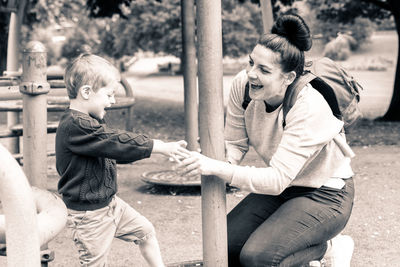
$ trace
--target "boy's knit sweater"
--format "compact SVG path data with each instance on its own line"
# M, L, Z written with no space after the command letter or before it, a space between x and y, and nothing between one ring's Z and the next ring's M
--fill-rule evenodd
M228 105L225 130L226 150L227 160L234 164L239 164L251 145L268 166L264 168L257 168L245 166L236 166L233 175L231 185L257 193L277 195L289 186L299 186L319 188L323 185L335 184L336 189L343 181L336 178L350 178L353 174L350 165L350 159L345 157L333 138L338 135L342 138L346 138L340 133L344 123L334 116L328 104L320 93L308 84L299 94L297 100L286 116L286 125L283 129L283 118L282 105L272 112L266 112L264 101L251 101L245 111L242 107L245 86L247 82L247 74L242 70L233 81Z
M153 145L153 140L144 135L135 134L131 132L113 129L109 128L103 123L86 114L75 110L67 109L60 120L56 135L56 167L58 172L61 177L58 184L58 191L62 196L67 208L78 210L94 210L107 206L117 191L117 178L116 161L131 162L149 157L152 151Z

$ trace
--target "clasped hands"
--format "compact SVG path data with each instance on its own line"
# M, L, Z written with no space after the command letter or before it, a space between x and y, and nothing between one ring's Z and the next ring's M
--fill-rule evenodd
M173 169L179 174L183 176L190 177L200 175L212 175L212 166L214 160L203 155L198 152L194 151L190 151L186 149L186 142L182 141L174 142L180 145L174 150L170 150L169 156L171 161L175 162Z

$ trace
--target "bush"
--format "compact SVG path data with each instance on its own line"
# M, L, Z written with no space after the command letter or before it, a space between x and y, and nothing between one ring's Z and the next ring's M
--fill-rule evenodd
M355 51L362 45L369 42L370 38L375 30L376 25L368 19L358 17L350 24L334 23L330 21L324 22L321 21L320 26L316 32L322 34L324 42L328 43L335 39L341 33L346 33L345 38L347 38L350 45L351 51Z
M43 28L35 27L34 27L32 31L31 33L30 31L30 39L33 40L41 42L46 48L47 54L47 65L55 65L58 61L60 59L61 53L60 54L61 47L61 43L54 42L53 39L55 33L54 32L54 28L50 27Z
M346 29L355 40L356 42L353 44L352 49L353 51L356 50L362 45L369 42L372 35L376 28L376 25L368 19L359 17L355 19L353 23L345 26Z
M333 40L327 43L323 52L323 55L332 59L333 60L345 60L349 57L350 53L351 47L349 40L351 40L351 37L345 34L338 34L338 36Z

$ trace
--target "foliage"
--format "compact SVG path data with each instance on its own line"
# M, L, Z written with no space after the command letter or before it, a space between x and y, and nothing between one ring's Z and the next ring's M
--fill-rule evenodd
M124 16L124 14L123 10L130 4L131 0L115 0L111 1L105 0L87 0L87 8L90 12L90 16L95 17L111 17L115 14L119 15Z
M351 47L353 51L357 49L366 42L367 42L375 29L375 24L371 22L371 20L366 18L367 15L376 20L379 21L387 17L389 13L383 10L377 11L376 7L370 4L366 5L363 1L362 3L354 1L345 1L337 2L330 0L319 1L315 0L307 0L307 3L316 14L316 18L318 27L313 29L314 34L322 34L324 42L328 42L336 38L339 33L346 33L351 35L356 41ZM364 5L365 6L360 8L360 5ZM371 11L375 9L375 13Z
M368 18L372 20L379 20L387 18L391 16L390 11L377 6L370 1L365 1L343 0L339 1L333 0L306 0L310 7L317 12L317 18L322 21L328 21L336 23L339 22L345 24L350 23L354 23L354 21L357 17L361 17Z
M139 51L151 51L155 53L163 53L170 54L180 57L182 52L181 21L180 0L165 0L161 2L154 0L149 1L141 0L137 0L130 3L129 10L125 10L124 15L127 19L119 19L116 17L107 20L107 26L100 34L101 43L99 49L107 53L109 56L119 58L125 55L132 55ZM262 26L261 15L259 9L256 5L249 3L238 5L232 0L227 0L223 2L222 16L223 30L223 49L224 55L231 56L238 56L248 52L255 43L259 36L262 30Z
M223 50L224 56L239 57L244 54L249 52L255 44L262 32L262 22L261 13L258 8L258 7L250 3L245 3L242 5L235 5L231 10L227 9L222 9L222 28Z
M333 60L345 60L349 57L350 53L350 46L349 37L345 34L339 34L336 38L327 43L325 47L323 52L323 56L329 57Z
M317 20L318 27L313 29L313 34L316 35L316 34L320 35L325 43L327 43L335 39L340 34L344 33L349 35L356 41L350 43L351 47L350 46L351 50L356 50L363 44L369 42L369 40L376 27L374 23L369 20L365 18L358 17L352 23L345 24L338 22L337 24L329 21L321 21Z
M127 19L109 19L105 28L100 37L101 41L101 49L106 52L107 51L109 56L120 58L124 55L132 55L140 50L147 51L152 51L156 53L162 52L175 55L181 50L180 10L179 8L180 0L166 0L161 3L154 0L149 1L141 0L137 0L132 2L125 15Z

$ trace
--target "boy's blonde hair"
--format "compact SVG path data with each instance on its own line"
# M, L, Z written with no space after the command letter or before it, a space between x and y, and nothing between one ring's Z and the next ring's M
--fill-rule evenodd
M82 86L87 85L91 86L93 91L95 92L99 89L105 86L111 82L120 80L120 76L119 72L110 62L103 58L99 56L91 54L82 54L76 58L67 66L64 79L66 86L68 95L70 99L76 99L78 91Z

